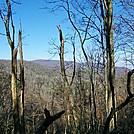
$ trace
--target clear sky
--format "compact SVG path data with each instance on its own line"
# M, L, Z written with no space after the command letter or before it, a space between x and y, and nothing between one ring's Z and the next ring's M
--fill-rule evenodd
M20 0L22 4L18 5L14 4L12 7L13 13L14 11L13 18L16 32L15 37L16 35L16 47L18 43L18 32L20 24L20 18L21 20L23 32L23 50L24 58L25 60L44 59L48 60L52 58L53 56L48 51L53 47L48 43L50 42L52 38L56 40L56 44L59 45L59 34L56 26L60 24L61 27L63 31L64 36L71 33L69 29L68 28L68 24L67 19L65 22L65 18L67 17L65 12L61 12L54 14L48 13L48 12L41 9L44 5L44 1L42 0ZM10 59L10 48L7 41L6 36L0 35L0 59ZM65 51L66 49L67 53L69 51L68 55L66 55L65 60L72 60L72 55L71 53L72 49L71 45L66 45ZM3 23L1 19L0 20L0 33L5 33L5 31ZM81 55L81 49L79 49L79 46L75 48L80 52L77 52L77 55ZM58 54L52 59L54 59L58 60L59 59L59 55ZM5 1L6 0L0 0L0 4ZM119 66L123 66L120 60L119 65Z
M51 47L50 46L48 42L53 38L58 40L58 31L56 26L60 24L63 31L65 31L66 25L63 21L63 18L65 18L64 13L60 12L60 14L56 14L56 15L45 12L42 8L44 3L43 0L22 0L21 5L13 5L13 7L12 8L15 14L13 15L14 23L14 24L16 28L16 46L17 44L17 35L20 22L20 18L21 19L23 32L23 44L24 58L25 60L42 59L49 59L53 56L48 53L48 52ZM10 49L5 36L0 35L0 59L10 59ZM0 33L5 33L4 28L4 26L1 20L0 21ZM57 56L53 59L58 59L58 54Z

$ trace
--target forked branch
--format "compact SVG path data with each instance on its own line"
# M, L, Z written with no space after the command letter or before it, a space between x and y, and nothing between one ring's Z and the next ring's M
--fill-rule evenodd
M65 112L64 110L60 112L55 114L56 115L50 116L48 116L43 122L40 126L35 133L36 134L44 134L44 133L47 129L49 125L53 123L53 121L54 121L61 117Z

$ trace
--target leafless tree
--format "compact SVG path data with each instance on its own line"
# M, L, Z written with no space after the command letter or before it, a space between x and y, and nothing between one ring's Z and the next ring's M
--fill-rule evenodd
M21 37L22 32L20 29L19 34L19 39L20 57L20 87L20 106L18 101L19 99L18 97L19 91L17 91L17 56L18 48L15 47L15 28L13 18L13 16L11 2L14 3L18 4L18 1L16 1L10 0L12 1L6 0L6 6L2 9L1 7L0 12L0 16L4 24L6 33L6 36L11 49L11 74L12 72L11 84L12 102L12 110L14 122L14 133L16 134L21 133L25 133L24 116L24 71L23 60L22 43L22 37ZM20 115L19 113L20 110Z
M76 61L75 56L75 46L74 42L72 42L73 48L73 72L71 80L71 82L69 82L66 72L65 64L64 55L65 54L64 49L64 43L65 43L61 28L60 29L60 25L58 26L57 27L59 32L60 46L60 54L59 52L60 60L60 65L61 75L63 80L64 88L65 88L64 91L64 97L66 113L66 118L67 124L66 128L67 126L67 130L68 132L71 126L71 118L70 120L71 116L71 107L73 107L74 102L73 104L74 99L73 101L73 97L70 93L69 88L72 86L75 75L75 68L76 64L75 61L76 63L75 59Z
M19 133L19 111L18 106L17 89L17 53L18 51L16 47L15 49L15 28L13 20L12 13L11 5L9 0L6 0L6 4L7 8L6 14L4 11L3 13L1 8L0 13L0 15L5 27L7 39L11 49L11 53L12 61L11 59L12 75L11 85L12 97L12 108L14 123L14 132L15 134ZM11 25L11 29L10 26L10 24ZM11 32L10 29L12 30Z

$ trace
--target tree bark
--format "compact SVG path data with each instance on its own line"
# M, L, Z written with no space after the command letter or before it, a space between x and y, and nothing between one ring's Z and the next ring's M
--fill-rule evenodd
M105 13L104 11L102 7L102 12L104 19L104 26L106 41L106 46L107 60L107 64L108 78L107 82L108 86L106 93L107 95L106 102L106 106L107 116L109 115L111 108L115 109L115 93L114 89L115 77L115 73L114 56L114 50L113 33L113 13L112 4L112 0L104 0L103 3L103 7L105 8ZM114 115L114 117L110 124L109 130L111 131L115 126L116 128L116 115ZM104 12L105 14L105 15L104 17Z
M25 84L24 79L24 72L23 57L22 42L22 30L21 27L18 35L19 39L19 46L20 60L20 96L19 100L20 98L19 109L20 123L20 132L21 134L25 134L25 126L24 111L24 88Z
M67 128L69 128L70 124L70 104L69 93L68 89L69 85L65 69L64 53L64 39L61 28L60 29L60 25L58 26L57 27L59 32L60 42L60 54L59 52L60 59L60 63L61 73L64 85L64 100L66 112L66 118L67 124Z
M60 27L60 26L61 25L57 26L59 32L60 42L60 54L59 52L60 59L60 63L61 73L64 85L64 101L66 112L66 122L67 120L66 124L67 122L66 126L67 130L68 131L71 125L71 106L73 109L74 101L73 103L74 99L73 101L73 95L71 94L70 93L69 89L73 83L73 82L75 75L75 48L74 39L72 43L73 47L73 51L74 49L73 54L74 63L73 74L71 80L71 82L69 82L68 78L67 78L65 65L64 54L64 39L61 28Z
M19 132L19 116L18 105L17 90L17 49L13 49L12 52L12 77L11 84L12 98L12 108L14 123L14 134L18 134Z

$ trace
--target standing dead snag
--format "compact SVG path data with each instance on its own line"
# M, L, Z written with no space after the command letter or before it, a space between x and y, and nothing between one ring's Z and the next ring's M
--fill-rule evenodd
M68 81L65 69L64 58L64 39L62 34L62 30L61 30L60 26L61 25L57 26L59 32L60 42L61 43L60 46L60 54L59 52L60 57L60 61L61 73L64 83L66 83L68 86Z
M73 40L72 38L73 52L73 64L74 64L73 68L73 72L70 83L66 74L65 62L64 57L64 48L65 44L63 43L65 43L61 28L60 27L60 26L61 25L57 26L59 32L60 46L60 50L59 54L60 58L60 68L63 81L64 87L64 101L66 112L66 127L68 127L64 129L69 129L71 125L71 106L72 108L74 104L73 101L73 96L70 94L69 89L72 85L74 80L75 74L75 61L76 63L75 56L75 44L74 39L75 41L75 35Z
M56 115L51 116L47 116L46 118L40 126L35 133L36 134L44 134L44 133L47 129L49 125L53 123L53 121L54 121L61 117L65 112L64 110L60 112L55 114ZM46 112L46 109L45 110ZM47 111L48 113L48 110Z
M18 36L19 51L20 57L20 98L18 99L20 99L19 103L20 101L19 106L20 106L19 109L20 123L20 130L21 134L25 134L25 126L24 111L24 88L25 84L24 77L24 72L23 57L22 42L22 29L20 25L20 28Z
M15 48L15 28L12 16L12 12L11 5L9 0L4 1L6 2L6 8L2 11L0 8L0 16L3 22L5 27L7 40L9 45L10 45L11 51L11 70L12 76L11 85L12 101L12 109L14 124L14 134L18 134L19 132L19 115L18 106L17 89L17 48Z
M14 134L18 134L19 132L19 114L18 105L17 90L17 52L18 52L17 48L12 50L11 48L12 52L12 62L11 60L12 64L11 67L12 65L12 74L11 85L12 99L12 108L14 123Z

